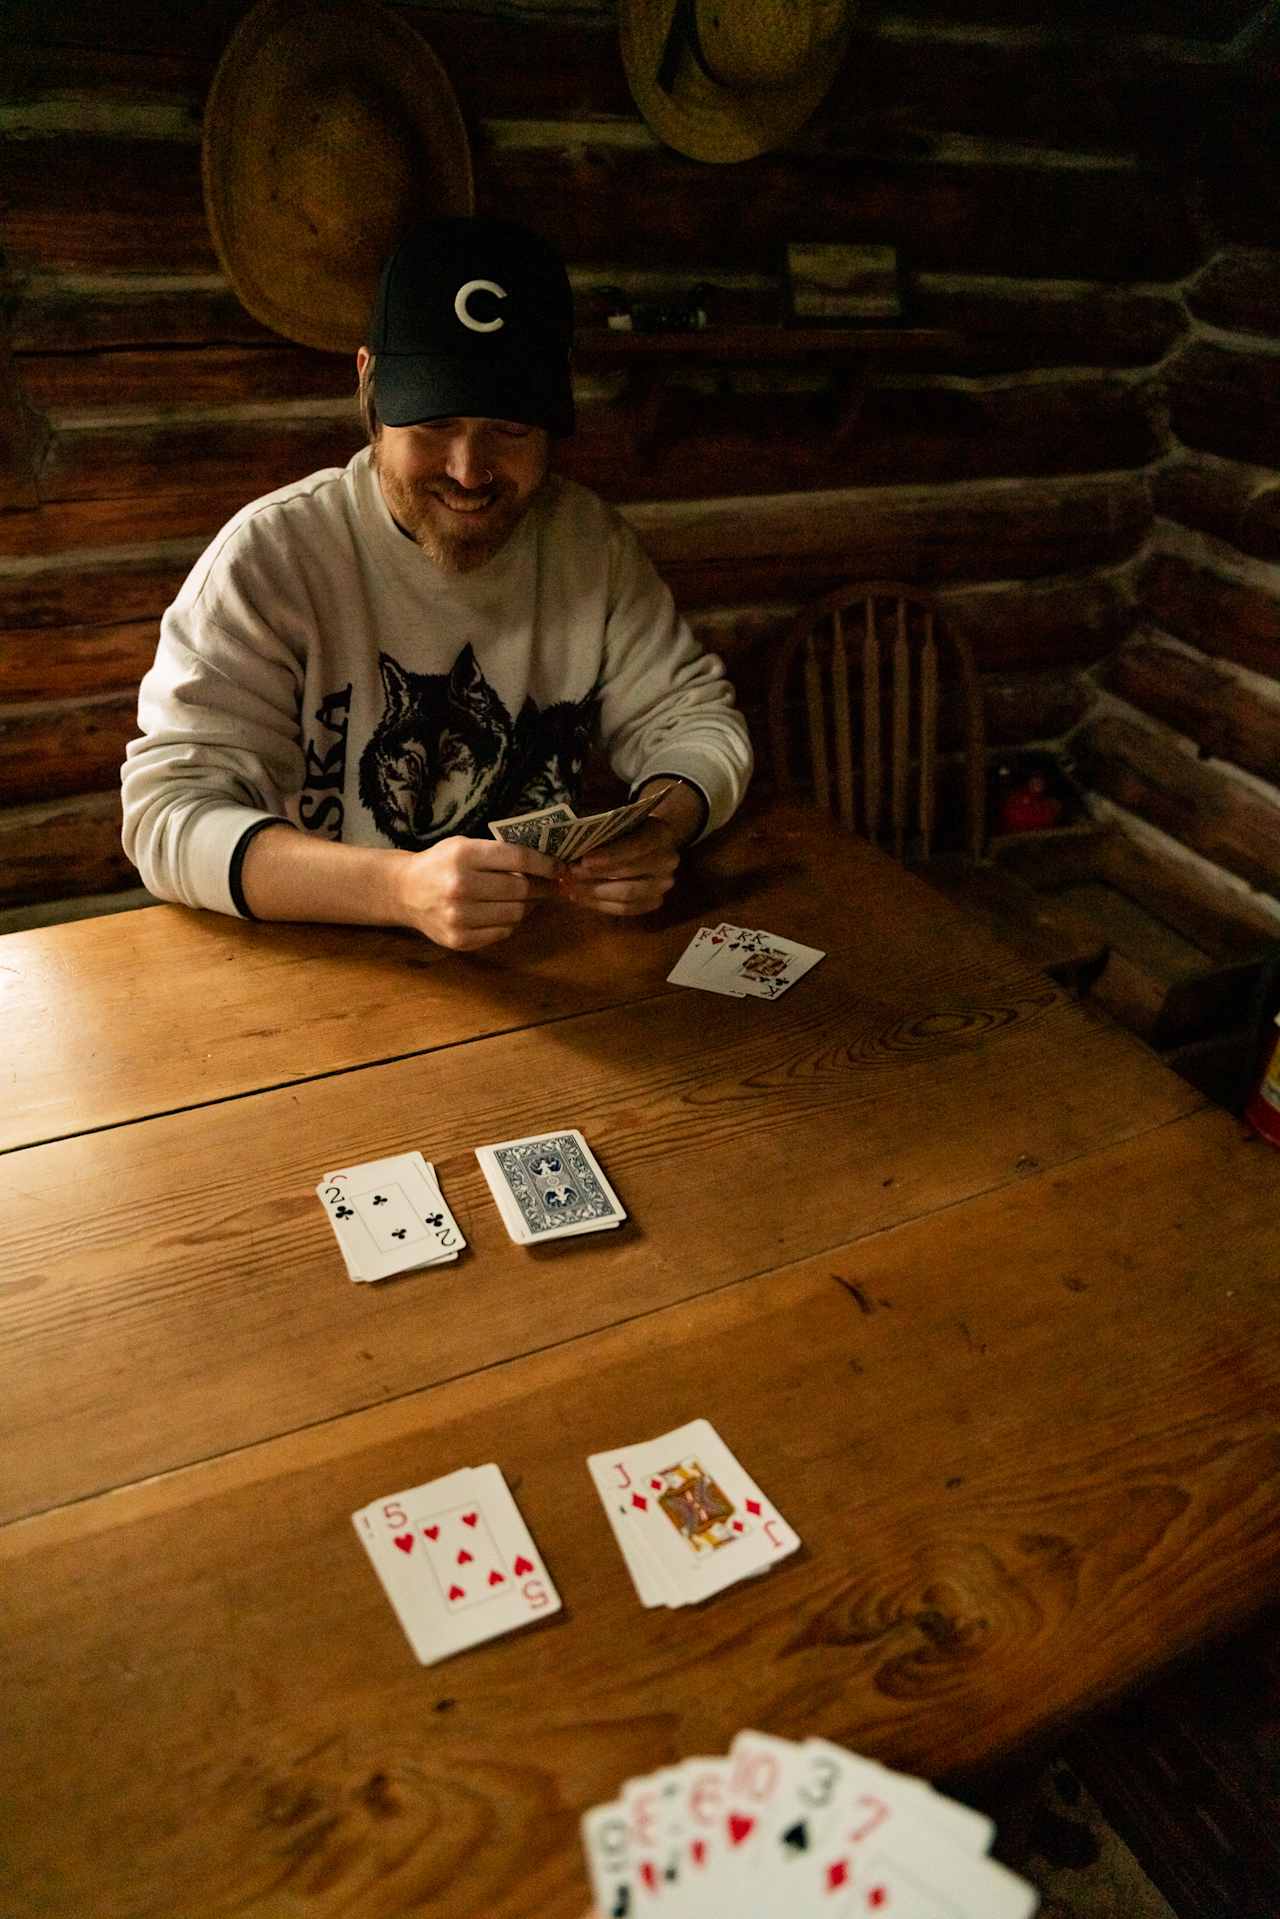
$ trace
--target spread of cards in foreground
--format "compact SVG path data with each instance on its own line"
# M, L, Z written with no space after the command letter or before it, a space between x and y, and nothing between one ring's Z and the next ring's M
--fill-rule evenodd
M476 1148L476 1156L510 1238L518 1244L532 1244L618 1227L627 1215L580 1131L566 1128Z
M353 1515L353 1523L419 1662L427 1665L560 1611L561 1600L497 1465L464 1469L370 1504Z
M445 1201L433 1166L417 1151L331 1172L315 1188L330 1220L352 1281L378 1281L397 1273L456 1260L466 1241Z
M508 844L525 845L568 863L636 829L671 789L668 785L645 794L641 799L581 819L566 802L530 813L488 823L492 836Z
M757 1576L798 1548L800 1540L706 1420L695 1420L656 1439L589 1456L587 1464L641 1602L647 1607L680 1607L697 1603L742 1580Z
M601 1919L629 1919L652 1908L673 1919L801 1919L821 1913L831 1919L1030 1919L1040 1905L1037 1892L986 1853L995 1831L987 1817L939 1793L924 1781L891 1770L819 1738L794 1742L744 1730L724 1757L697 1757L625 1783L616 1799L589 1811L582 1820L582 1839L594 1900Z
M715 927L701 927L668 976L668 982L734 997L778 998L826 955L821 951L764 931L722 923Z

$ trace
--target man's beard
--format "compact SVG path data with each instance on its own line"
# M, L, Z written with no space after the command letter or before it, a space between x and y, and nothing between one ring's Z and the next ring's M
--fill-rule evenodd
M427 481L407 481L387 469L380 461L377 441L373 442L373 461L387 506L398 524L442 571L465 574L486 564L511 537L541 488L523 499L511 483L497 478L482 488L460 489L443 476ZM488 502L482 510L453 511L442 502Z

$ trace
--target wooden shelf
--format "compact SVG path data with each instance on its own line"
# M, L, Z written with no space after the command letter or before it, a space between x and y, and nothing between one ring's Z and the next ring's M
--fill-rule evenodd
M636 332L595 328L580 330L575 341L576 361L625 368L628 378L622 404L629 417L632 448L637 454L647 451L664 435L664 385L679 365L816 364L829 374L834 406L829 432L838 443L854 432L874 364L934 356L958 344L959 336L946 330L903 327L785 326L716 326L684 332Z
M576 336L575 351L578 356L627 362L678 359L720 361L784 362L814 358L841 364L876 358L909 357L918 353L934 353L958 342L958 336L946 330L904 327L845 327L743 325L677 332L616 331L605 328L582 329Z

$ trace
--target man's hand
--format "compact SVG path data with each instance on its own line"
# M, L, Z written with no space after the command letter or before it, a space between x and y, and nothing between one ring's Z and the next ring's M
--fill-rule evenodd
M561 869L560 890L565 898L599 912L617 916L641 915L658 907L673 884L680 857L680 846L673 828L654 814L633 832Z
M441 945L459 951L474 951L507 939L538 900L549 896L560 868L549 856L531 849L495 841L454 837L399 860L395 882L396 920Z

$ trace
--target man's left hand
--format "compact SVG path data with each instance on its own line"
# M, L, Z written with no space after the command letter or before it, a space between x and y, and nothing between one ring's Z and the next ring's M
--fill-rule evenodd
M561 895L575 903L611 916L636 916L656 909L672 886L679 863L680 847L674 828L654 814L631 833L565 867L558 884Z

